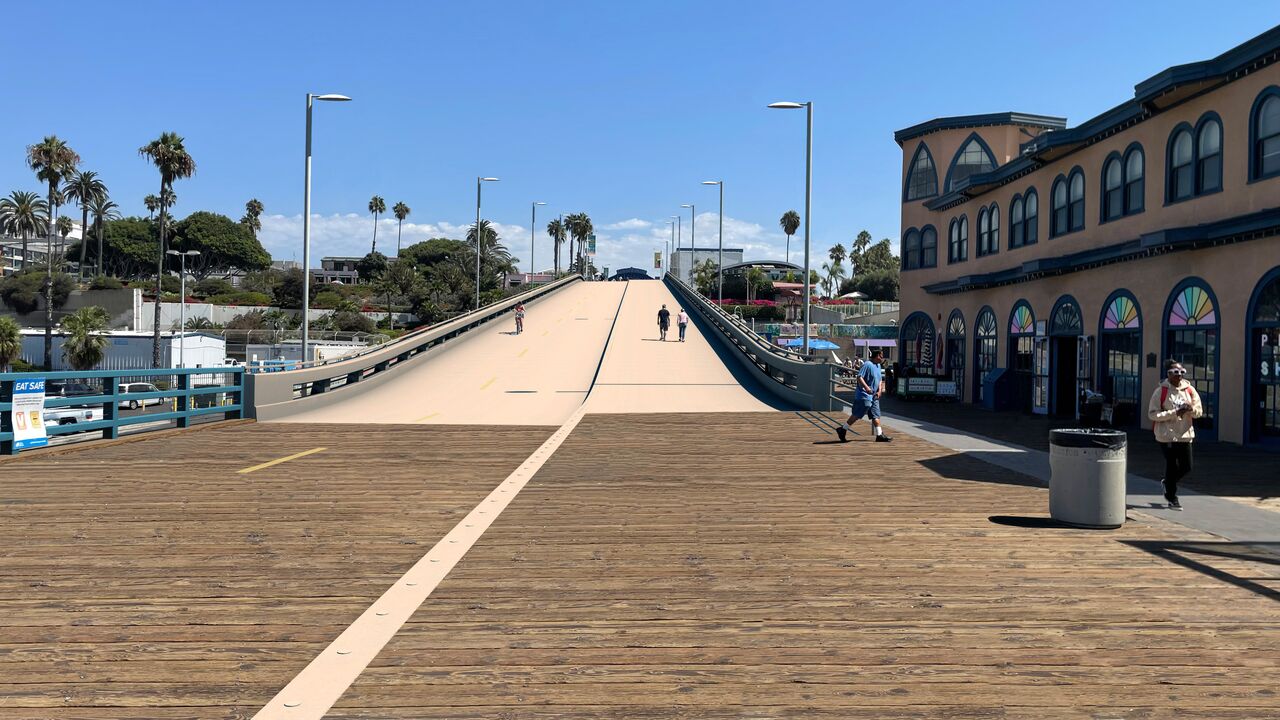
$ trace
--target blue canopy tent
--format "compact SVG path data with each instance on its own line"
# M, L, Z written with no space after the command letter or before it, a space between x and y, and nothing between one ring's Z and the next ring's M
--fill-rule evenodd
M824 339L811 337L809 341L809 348L812 350L832 350L839 349L839 345ZM778 344L785 347L802 347L804 343L802 338L786 338L784 339L779 339Z

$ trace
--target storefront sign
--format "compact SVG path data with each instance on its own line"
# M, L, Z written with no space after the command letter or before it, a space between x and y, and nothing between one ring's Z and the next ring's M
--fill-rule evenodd
M958 384L954 381L939 381L936 385L936 395L943 397L958 397Z
M914 377L907 378L906 387L906 395L932 395L936 394L938 384L935 378L928 377Z
M45 378L16 380L14 384L11 414L14 448L20 450L46 446L48 442L43 416L45 399Z

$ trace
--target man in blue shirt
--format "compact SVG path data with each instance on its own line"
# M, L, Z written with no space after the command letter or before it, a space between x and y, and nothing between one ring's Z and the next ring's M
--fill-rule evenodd
M857 387L851 415L847 421L836 430L841 442L848 442L847 434L852 428L852 424L864 416L868 417L872 423L876 442L890 442L891 438L883 434L880 419L879 398L883 391L881 364L883 357L882 350L873 350L870 361L863 364L856 377Z

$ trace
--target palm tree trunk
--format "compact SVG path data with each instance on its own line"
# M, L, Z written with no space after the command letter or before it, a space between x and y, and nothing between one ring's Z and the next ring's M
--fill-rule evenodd
M103 240L104 224L101 217L98 217L96 222L97 248L97 270L96 275L100 277L103 273Z
M162 199L159 211L159 244L153 329L153 355L152 360L154 369L161 367L161 308L163 292L162 282L164 273L165 248L165 240L167 220L167 207ZM162 176L161 196L163 199L166 184Z
M397 245L397 260L401 250L402 221L403 220L398 220Z
M88 206L82 206L81 242L80 257L78 271L78 279L82 282L84 278L84 267L86 259L86 252L88 237L87 227L88 213Z
M376 242L378 214L374 212L374 224L373 239L371 249L371 255L376 251Z
M48 201L50 212L48 223L47 270L44 290L45 308L44 364L47 369L52 370L52 327L53 323L52 290L53 253L56 220L53 212L54 204L55 182L52 178L49 182Z
M790 263L789 262L789 249L791 234L790 233L786 234L786 243L786 262Z

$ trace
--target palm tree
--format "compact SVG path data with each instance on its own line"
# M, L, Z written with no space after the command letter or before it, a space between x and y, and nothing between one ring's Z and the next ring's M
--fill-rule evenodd
M166 255L167 209L177 200L172 188L174 180L192 177L196 170L196 164L185 148L184 139L173 132L163 132L158 138L138 149L139 153L154 164L161 177L159 213L159 240L153 332L153 367L161 367L161 299L163 295L162 283Z
M488 220L481 220L480 225L483 242L479 248L482 271L482 276L490 278L514 271L514 259L507 248L501 243L501 239L496 230ZM475 226L473 223L467 230L466 241L474 250L476 246L476 233Z
M842 263L839 259L834 259L829 263L823 263L823 269L826 273L826 277L822 282L827 295L831 298L838 291L841 283L845 276L845 270Z
M79 279L83 281L86 255L88 220L91 205L97 198L107 196L107 188L94 171L86 171L77 172L66 185L66 194L68 198L76 201L82 211L82 220L81 227L82 235L80 248L79 269L78 273Z
M108 341L102 333L110 321L110 316L102 307L88 305L62 318L62 326L67 335L62 348L63 359L75 370L91 370L103 360Z
M786 260L789 264L789 253L790 239L796 232L800 226L801 222L799 214L794 210L789 210L782 215L780 219L780 225L787 237L786 246Z
M80 161L79 155L69 146L55 135L44 137L41 143L27 147L27 163L41 181L48 184L48 205L56 213L55 204L61 205L62 200L58 189L64 179L72 174ZM45 287L45 322L44 367L52 367L52 342L53 308L52 295L53 249L55 234L53 214L47 218L48 258Z
M8 372L13 361L21 355L21 337L20 326L13 318L6 316L0 316L0 371Z
M754 299L759 288L763 287L767 281L764 271L757 267L751 267L746 276L747 286L747 300L748 304Z
M847 251L843 245L838 242L836 245L829 249L829 256L834 263L841 263L847 258Z
M255 198L247 202L245 206L246 211L240 222L250 230L256 239L261 227L260 216L264 209L263 203L259 200Z
M397 245L397 258L399 257L401 246L401 240L402 226L404 219L410 215L411 210L409 206L402 202L397 202L393 209L393 213L398 222Z
M155 195L149 194L144 197L144 204L149 213L149 220L154 220L154 213L160 208L160 198Z
M92 202L90 208L94 216L94 224L97 241L96 276L103 275L104 257L103 239L106 221L119 219L118 205L104 195ZM87 243L87 237L82 239L82 243Z
M577 243L577 255L571 259L571 266L569 270L573 270L575 262L581 272L585 265L582 261L585 256L585 241L594 229L590 217L585 213L574 213L565 217L565 222L570 233ZM573 246L571 242L571 255L573 255Z
M61 242L59 243L58 256L59 271L62 272L65 261L65 247L67 238L74 228L74 223L69 217L63 216L59 216L56 222L57 231L61 238Z
M549 236L553 239L554 259L554 275L559 278L560 264L560 247L566 239L566 228L563 222L558 218L549 222L546 229Z
M384 199L376 195L371 198L368 205L368 210L374 215L374 224L373 241L371 249L371 254L376 252L376 241L378 217L381 214L386 212L386 207Z
M25 191L13 191L9 197L0 199L0 230L11 235L20 237L22 241L22 260L24 269L28 268L28 240L47 224L48 203L39 197L37 193Z

